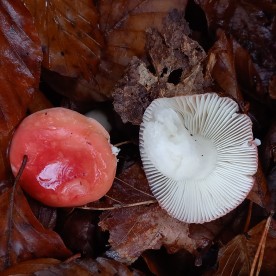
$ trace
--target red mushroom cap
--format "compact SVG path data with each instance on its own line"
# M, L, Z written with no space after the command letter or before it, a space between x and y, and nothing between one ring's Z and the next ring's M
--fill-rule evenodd
M27 155L28 161L20 180L20 184L23 189L34 198L49 206L62 207L66 207L83 205L89 202L97 200L107 193L111 186L115 176L117 161L114 148L109 142L109 135L105 129L95 120L84 116L74 111L63 108L52 108L37 112L25 118L15 132L11 144L9 152L11 167L15 176L18 172L24 155Z

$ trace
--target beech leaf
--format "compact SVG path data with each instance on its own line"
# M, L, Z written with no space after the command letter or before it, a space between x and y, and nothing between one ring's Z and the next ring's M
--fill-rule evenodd
M216 275L249 275L252 263L264 229L266 221L262 221L248 232L246 235L242 234L237 236L219 251L219 260L218 258L219 266ZM267 239L265 244L264 257L261 270L262 275L275 275L276 271L275 258L275 248L276 244L275 233L275 229L268 234Z
M71 261L65 262L61 262L55 259L40 259L22 262L4 271L3 272L2 276L11 275L51 275L105 275L110 276L114 275L135 276L144 275L137 270L131 268L131 270L125 265L109 259L99 257L96 259L78 259Z
M157 0L104 0L102 1L95 1L99 4L97 6L99 13L99 26L106 42L103 48L98 70L90 81L83 78L69 80L61 78L58 75L46 72L45 79L52 86L52 78L56 78L54 89L64 94L64 90L71 97L80 101L94 100L101 101L111 98L112 91L116 83L123 75L126 67L130 62L133 56L141 57L145 55L146 30L150 28L155 28L159 30L162 26L162 22L169 12L175 9L179 11L184 12L188 0L165 0L161 1Z
M200 6L205 13L208 22L209 28L212 31L218 28L224 29L227 33L232 35L251 55L256 66L257 72L260 77L262 86L267 87L270 80L275 73L276 65L276 46L274 42L275 40L275 3L269 0L259 1L252 1L248 0L242 1L220 0L216 1L200 0L194 0Z
M137 162L131 166L123 171L119 176L115 178L114 182L109 192L101 200L93 202L84 207L80 207L83 209L106 210L110 210L120 208L127 208L132 206L147 205L151 203L155 203L156 201L150 190L149 185L144 172L141 166Z
M61 1L37 0L25 0L23 1L33 16L41 40L44 57L43 62L44 67L63 75L71 77L78 77L82 76L86 79L91 79L93 75L97 72L97 68L101 54L101 49L104 43L102 35L98 27L99 23L99 17L98 12L92 1L88 0L73 1L59 0Z
M174 253L181 249L185 249L191 253L195 254L197 248L205 246L202 241L195 241L189 237L189 224L181 222L171 217L156 204L150 204L152 205L124 208L105 212L100 216L101 220L99 226L104 230L108 230L110 234L109 241L111 245L111 249L106 254L110 257L118 261L128 263L133 263L146 249L159 249L161 246L165 246L169 253Z
M113 94L114 100L114 109L121 117L124 123L128 122L139 125L142 121L142 117L146 108L153 99L161 97L168 97L201 93L210 85L210 79L204 77L203 70L203 62L206 57L206 53L200 45L189 37L190 31L187 23L184 18L182 13L173 10L163 22L161 30L153 29L148 30L147 35L146 46L147 54L150 58L145 62L137 58L133 59L123 79L119 81Z
M10 1L0 0L0 43L1 47L0 56L1 63L0 86L1 95L0 96L0 160L0 180L3 181L6 177L9 167L6 155L8 145L12 132L17 125L26 114L28 106L36 92L39 83L40 69L40 65L42 58L40 43L31 15L20 0Z
M51 230L45 229L35 217L33 214L23 193L20 186L16 186L14 194L12 188L7 191L0 196L0 233L3 233L0 237L0 271L19 262L30 259L43 257L64 258L68 257L72 254L65 246L58 234Z

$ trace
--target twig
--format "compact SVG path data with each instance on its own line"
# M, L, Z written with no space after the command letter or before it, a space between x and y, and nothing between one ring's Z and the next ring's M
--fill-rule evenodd
M250 276L253 276L257 264L257 269L255 276L259 275L259 274L262 264L264 253L265 245L267 236L272 218L272 217L274 214L274 212L271 212L270 216L267 219L262 235L253 261L250 272ZM257 263L257 261L258 262L258 266Z
M119 204L108 207L91 207L87 206L75 207L79 209L90 210L94 210L103 211L119 209L123 208L127 208L131 207L147 205L152 204L158 202L155 200L147 200L149 201L135 202L137 203L123 204ZM113 199L109 197L109 198L113 200Z
M133 143L133 142L129 140L130 141L125 141L118 143L113 146L118 147L119 147L123 145Z
M117 177L115 177L115 179L130 187L135 190L139 192L152 198L156 198L150 194L147 193L139 189L138 189L124 181Z

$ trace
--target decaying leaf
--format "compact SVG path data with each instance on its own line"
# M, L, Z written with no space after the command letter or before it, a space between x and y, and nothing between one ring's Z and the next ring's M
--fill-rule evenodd
M44 257L63 258L69 257L71 253L64 245L59 235L51 230L45 229L34 216L22 191L20 186L16 186L14 195L11 189L4 193L0 197L0 233L2 233L0 236L0 271L10 266L22 261L34 258Z
M237 236L224 247L219 251L219 266L216 275L249 275L252 263L263 232L266 221L263 221L257 225L249 231L247 235L242 234ZM271 231L268 235L267 240L265 246L264 257L261 270L262 275L275 275L276 271L275 257L275 251L276 241L275 236Z
M1 275L5 276L8 275L59 275L103 275L110 276L114 275L135 276L144 275L140 272L138 270L132 269L131 270L126 266L113 260L108 259L100 257L96 259L78 259L71 261L62 263L55 259L40 259L22 262L2 272Z
M148 206L144 206L125 208L104 212L101 216L100 227L104 230L108 230L110 234L109 241L111 245L111 249L107 253L108 256L116 260L127 263L131 263L137 259L141 254L144 251L148 249L158 249L163 245L171 254L181 249L185 249L191 253L195 253L197 248L204 246L204 242L192 240L189 236L189 225L179 221L171 217L155 203Z
M7 147L12 133L14 129L21 120L26 115L28 107L38 87L40 72L40 65L42 58L42 54L40 46L40 42L34 26L32 18L28 11L21 1L17 0L13 1L2 0L0 7L0 43L1 47L0 54L1 65L0 84L0 148L1 152L0 157L0 178L1 182L7 178L7 173L9 166L7 160Z
M93 75L92 80L88 81L82 78L67 80L57 75L46 72L46 81L52 86L52 77L56 78L54 85L54 89L79 101L86 101L89 99L102 100L111 98L111 94L115 84L122 76L127 65L133 56L142 57L145 53L144 49L146 38L146 30L149 28L155 28L160 29L162 25L162 20L167 16L168 12L174 9L183 12L186 6L187 0L165 0L161 1L157 0L121 0L113 1L105 0L103 1L96 1L99 15L99 27L104 37L106 43L102 52L100 61L97 73Z
M232 38L228 38L222 30L217 31L217 40L208 53L208 60L207 69L208 71L216 82L223 90L227 95L233 98L238 102L240 107L243 112L247 113L249 108L241 92L241 89L250 93L260 93L260 80L253 63L248 53Z
M68 214L64 212L62 214L63 220L62 227L60 227L59 232L62 238L65 243L73 252L80 253L82 257L92 257L94 258L102 254L105 250L106 238L100 230L97 224L98 222L98 213L85 210L75 209Z
M56 1L42 0L25 0L23 1L33 16L41 40L44 57L43 62L44 67L69 77L83 77L89 81L97 71L98 64L101 57L101 50L104 44L103 37L99 29L99 15L97 10L92 1L88 0L72 1L60 0Z
M128 68L125 76L118 84L113 94L114 100L114 108L120 115L123 121L140 125L143 113L152 100L159 97L168 97L193 94L198 93L203 93L206 87L210 85L210 79L204 77L203 70L203 62L206 57L204 50L197 42L189 38L189 28L182 14L174 11L163 22L162 29L159 31L153 28L147 32L146 48L149 59L145 62L136 58L132 60L131 64Z
M274 43L275 39L275 3L269 0L259 1L252 1L248 0L242 1L220 0L216 1L200 0L194 0L198 3L205 13L209 27L212 30L219 28L223 28L226 32L231 34L244 48L248 50L252 57L259 75L262 81L263 86L267 87L270 80L276 69L276 44Z
M21 262L1 272L1 275L3 276L16 275L20 274L21 275L33 275L34 272L46 269L51 266L59 264L60 262L59 260L50 258L42 258L38 259Z
M156 200L153 196L150 190L149 185L144 172L140 164L136 163L131 166L123 171L118 177L116 177L112 186L112 187L105 197L98 201L90 203L86 207L80 207L84 209L105 210L110 210L120 208L125 208L133 206L145 205L156 202Z
M189 224L190 237L195 240L200 240L205 242L210 245L215 242L224 243L228 242L232 238L242 231L244 227L244 223L246 214L245 215L246 204L239 205L240 206L224 216L220 218L213 221L201 224Z
M256 173L255 176L255 180L252 189L248 195L247 198L264 208L270 209L270 202L271 198L269 193L268 192L267 180L266 179L264 174L262 170L261 164L258 164L258 168Z

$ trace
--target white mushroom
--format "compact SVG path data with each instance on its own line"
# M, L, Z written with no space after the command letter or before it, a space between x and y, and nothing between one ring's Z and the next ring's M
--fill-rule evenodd
M238 104L229 98L221 97L214 93L207 94L155 99L145 111L140 129L140 151L144 169L152 191L161 206L172 216L182 221L190 223L204 223L219 218L238 206L246 197L253 185L253 176L256 172L258 160L256 143L253 139L251 119L246 115L238 113Z

